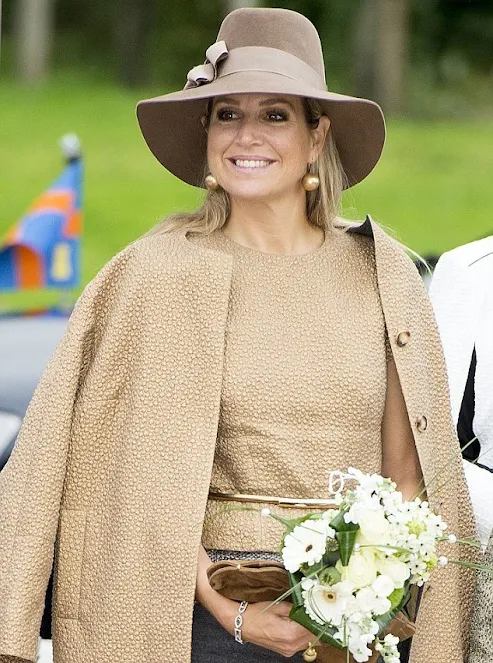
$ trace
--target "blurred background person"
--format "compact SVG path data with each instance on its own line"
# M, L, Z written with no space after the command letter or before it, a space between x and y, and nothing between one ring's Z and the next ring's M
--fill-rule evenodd
M463 452L464 457L473 461L478 461L478 465L493 470L493 235L457 248L442 255L435 268L429 291L438 324L448 371L452 412L462 447L467 447ZM467 445L475 437L473 444Z
M493 565L493 311L493 235L455 249L444 254L437 263L429 290L438 324L446 361L449 382L452 411L465 461L464 466L481 539L484 544L489 543L484 562ZM490 663L493 659L493 574L479 571L472 624L469 663Z
M442 255L435 269L429 291L438 324L448 372L452 414L465 460L465 469L482 540L485 544L493 527L493 313L493 235L457 248Z

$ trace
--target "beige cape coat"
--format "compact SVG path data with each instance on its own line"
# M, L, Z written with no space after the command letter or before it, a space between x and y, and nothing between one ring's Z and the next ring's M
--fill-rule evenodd
M182 232L144 238L130 245L103 268L78 301L67 331L36 390L11 459L0 476L0 663L34 659L46 587L55 553L54 648L56 663L182 663L190 660L191 621L198 549L212 466L219 412L224 338L232 264L231 257L205 249L188 241ZM356 231L374 238L379 289L388 333L431 500L460 537L474 534L473 518L451 420L444 363L432 312L417 270L393 240L368 218ZM434 574L421 603L411 662L456 663L463 662L473 583L470 572L450 567Z

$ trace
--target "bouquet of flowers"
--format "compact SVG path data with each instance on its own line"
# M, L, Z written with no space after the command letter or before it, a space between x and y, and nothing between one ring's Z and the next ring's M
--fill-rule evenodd
M455 535L444 535L448 525L431 510L427 502L417 498L412 501L404 500L395 483L377 474L366 474L350 467L347 473L330 473L329 489L333 495L334 508L324 512L310 513L301 518L289 520L263 509L263 515L273 517L285 526L281 551L283 563L288 572L291 588L279 601L291 596L293 605L290 617L318 636L304 655L306 661L315 660L317 655L314 646L319 640L347 652L358 662L367 662L373 653L370 645L379 652L385 663L397 663L400 659L397 647L399 639L391 634L383 635L393 618L402 610L409 598L409 590L412 585L422 586L428 579L432 570L446 565L450 560L437 554L437 543L441 541L457 542Z

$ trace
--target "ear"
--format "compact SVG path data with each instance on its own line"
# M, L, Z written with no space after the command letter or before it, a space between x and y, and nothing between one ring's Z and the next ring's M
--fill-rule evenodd
M322 115L319 119L317 127L311 130L312 143L312 147L310 151L310 162L313 163L318 157L322 151L326 138L328 132L331 124L330 120L326 115Z

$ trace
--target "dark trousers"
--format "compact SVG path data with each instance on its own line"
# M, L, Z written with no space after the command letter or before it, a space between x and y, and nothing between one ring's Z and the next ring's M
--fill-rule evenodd
M192 637L192 652L191 663L277 663L286 662L286 658L273 652L249 643L239 644L234 639L217 621L208 611L199 604L195 604L194 611ZM408 662L410 640L399 644L399 649L401 653L401 663ZM301 654L297 654L289 660L299 663L303 661Z
M192 637L192 652L191 663L277 663L286 662L286 658L267 649L248 643L240 644L235 641L234 637L227 632L207 610L198 604L195 604L194 611ZM302 661L301 653L289 659L297 663Z

